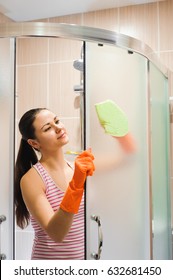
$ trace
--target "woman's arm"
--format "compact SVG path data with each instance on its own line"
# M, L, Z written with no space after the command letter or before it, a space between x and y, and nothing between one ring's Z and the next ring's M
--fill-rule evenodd
M21 179L21 189L23 198L27 208L31 214L38 223L55 242L62 242L62 241L68 232L71 226L73 219L74 214L66 212L60 209L54 212L51 206L46 197L44 189L44 184L40 176L38 176L37 172L33 168Z
M72 179L69 183L69 185L60 204L60 208L55 212L53 210L45 194L45 188L44 184L42 180L34 168L31 168L28 173L25 174L21 180L21 189L23 198L27 208L32 215L38 223L55 242L62 242L64 238L68 232L71 226L73 220L74 214L78 212L84 189L84 183L87 176L92 176L93 172L95 169L93 162L94 158L90 151L85 151L75 159L75 165L74 174Z

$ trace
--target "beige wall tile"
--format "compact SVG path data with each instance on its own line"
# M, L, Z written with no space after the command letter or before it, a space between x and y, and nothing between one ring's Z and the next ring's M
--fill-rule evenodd
M17 72L17 106L18 118L20 118L23 113L28 110L32 108L39 107L47 107L47 65L36 65L34 66L22 67L18 67Z
M49 22L49 19L47 18L43 19L41 19L37 20L39 19L31 21L32 22Z
M161 2L159 4L159 22L160 40L160 50L173 50L173 35L172 31L173 23L173 1L171 0L167 0L169 1Z
M75 24L81 25L82 23L82 14L76 14L67 16L54 17L49 19L49 22L60 23Z
M169 52L161 52L160 55L160 60L162 64L166 66L169 71L168 70L169 83L169 92L172 97L173 95L173 51Z
M96 17L95 19L96 23L96 27L99 28L107 29L113 31L118 32L119 30L119 9L106 9L108 10L97 11L96 13Z
M79 109L76 109L75 106L75 102L76 92L74 92L73 88L75 84L79 84L79 82L74 82L78 80L77 77L78 75L77 70L71 69L69 64L68 63L62 65L62 76L63 78L61 80L61 95L62 93L61 100L61 109L63 116L68 117L79 117Z
M150 3L152 4L139 5L120 8L120 25L119 32L131 36L140 40L151 47L152 49L157 51L158 49L158 14L157 3Z
M172 71L173 71L173 51L164 51L166 52L161 52L160 55L160 59L162 63L163 64L169 69Z
M75 108L75 99L77 94L78 93L74 92L74 86L80 84L80 72L73 68L70 62L62 65L62 76L63 78L61 83L62 101L61 107L62 107L63 114L64 116L73 117L79 117L79 110Z
M17 65L26 65L30 64L47 63L48 61L48 39L46 38L20 38L18 39L17 40Z
M118 9L105 9L107 10L103 10L94 12L84 13L83 16L83 25L92 27L106 29L118 32L119 28L119 20L118 16L119 14Z
M94 27L95 29L96 25L96 12L87 12L89 13L84 13L83 16L83 25L85 26Z
M59 63L49 64L49 101L49 109L50 109L59 116L61 116L62 112L61 111L61 64Z
M50 38L49 41L49 61L52 62L62 61L65 60L65 61L70 60L74 60L80 58L80 55L82 46L82 42L76 40L72 40L59 38Z
M0 23L13 22L13 20L12 20L1 13L0 14Z
M50 64L49 69L50 67L49 74L49 107L58 114L63 117L73 118L74 117L79 117L79 109L75 109L75 100L76 94L73 89L74 85L80 83L80 75L79 71L75 70L72 65L72 62L68 62L64 63L58 63Z

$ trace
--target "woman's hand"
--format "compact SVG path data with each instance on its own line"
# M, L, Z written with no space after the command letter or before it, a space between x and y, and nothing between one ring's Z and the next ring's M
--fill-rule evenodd
M94 157L91 152L90 150L87 150L83 152L76 158L75 163L75 168L73 177L69 185L61 203L60 206L61 209L67 212L74 213L72 214L78 213L78 212L83 194L84 190L84 184L87 176L92 176L95 169L94 162L93 164Z
M119 143L124 151L124 152L129 153L135 153L137 149L137 145L135 140L131 133L127 133L125 136L119 137L113 136L113 138L115 138Z

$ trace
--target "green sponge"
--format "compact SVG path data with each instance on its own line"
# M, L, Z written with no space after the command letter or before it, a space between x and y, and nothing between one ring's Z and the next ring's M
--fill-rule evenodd
M99 121L100 121L100 123L105 130L105 132L113 136L120 137L125 136L128 132L129 131L128 124L127 116L125 114L112 100L107 100L105 101L100 103L96 103L95 106L95 107Z

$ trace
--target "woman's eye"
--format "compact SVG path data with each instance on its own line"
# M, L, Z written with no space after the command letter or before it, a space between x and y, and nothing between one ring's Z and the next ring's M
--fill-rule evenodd
M59 124L60 120L56 120L55 123L55 124Z
M46 132L47 131L51 128L49 127L47 127L44 131Z

